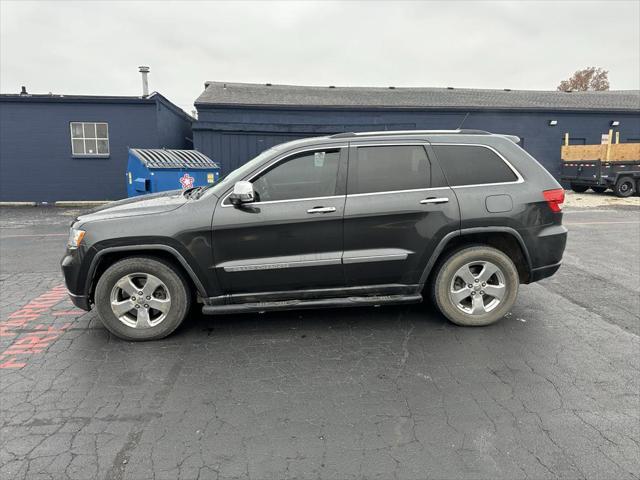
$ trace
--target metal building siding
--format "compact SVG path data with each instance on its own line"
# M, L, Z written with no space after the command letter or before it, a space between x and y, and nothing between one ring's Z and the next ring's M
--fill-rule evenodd
M0 97L0 201L27 201L50 202L65 200L113 200L126 197L125 175L128 156L128 147L153 148L192 148L183 140L178 142L178 136L167 135L171 128L159 129L159 115L175 117L175 113L169 111L158 114L156 103L75 102L3 101ZM70 124L75 121L82 122L108 122L110 153L109 158L78 158L71 155Z
M170 107L165 104L164 100L157 99L156 109L157 115L158 145L168 148L175 149L189 149L193 148L193 143L191 126L193 119L182 112L178 112L176 106Z
M194 143L199 145L199 150L209 157L217 160L221 165L221 169L224 175L237 168L247 161L256 156L263 151L275 145L297 139L314 135L306 135L298 134L285 135L277 134L273 135L242 133L211 133L207 131L194 131Z
M380 109L336 110L321 108L294 109L229 107L210 107L199 105L199 119L194 125L194 147L220 163L224 174L236 168L263 150L279 143L299 138L348 131L423 129L453 129L459 126L467 112L463 111L388 110ZM523 147L536 158L555 176L559 176L560 164L560 148L565 131L573 137L585 138L587 143L600 143L601 134L608 131L612 120L620 121L621 142L640 137L640 117L637 113L577 112L536 112L493 110L470 111L463 127L517 135L523 138ZM558 126L549 126L549 120L558 120Z

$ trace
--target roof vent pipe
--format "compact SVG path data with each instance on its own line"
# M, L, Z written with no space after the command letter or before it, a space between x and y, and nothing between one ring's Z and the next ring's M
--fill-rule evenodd
M22 86L21 89L20 95L28 95L28 93L25 86Z
M141 73L142 77L142 94L143 98L145 98L149 96L148 82L148 73L150 72L150 68L147 66L139 66L139 72Z

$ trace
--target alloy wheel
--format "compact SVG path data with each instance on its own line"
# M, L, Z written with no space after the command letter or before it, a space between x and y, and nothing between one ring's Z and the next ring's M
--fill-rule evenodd
M505 276L498 266L488 261L475 261L464 265L456 271L451 281L449 291L449 298L456 307L465 313L472 315L483 315L495 309L501 303L507 292Z
M128 327L140 329L150 328L159 324L166 318L171 306L170 292L164 282L154 275L143 273L134 273L126 275L117 281L112 289L110 297L111 309L117 318Z

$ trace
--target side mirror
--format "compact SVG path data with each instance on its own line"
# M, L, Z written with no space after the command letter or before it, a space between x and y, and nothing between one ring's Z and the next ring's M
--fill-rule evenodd
M229 197L230 202L234 205L239 205L241 204L254 202L254 191L252 183L247 181L237 181L234 185L233 191Z

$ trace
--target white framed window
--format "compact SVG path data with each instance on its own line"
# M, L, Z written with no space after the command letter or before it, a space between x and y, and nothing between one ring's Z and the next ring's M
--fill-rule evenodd
M99 122L71 122L70 125L72 152L73 156L108 156L110 152L109 147L108 124Z

